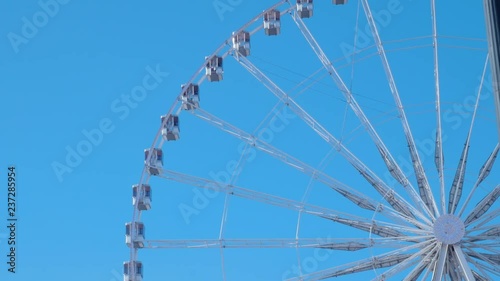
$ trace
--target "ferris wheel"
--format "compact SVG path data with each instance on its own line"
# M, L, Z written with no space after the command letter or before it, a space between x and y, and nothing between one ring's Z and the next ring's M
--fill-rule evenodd
M151 147L145 150L145 164L139 183L132 186L133 218L126 226L126 243L130 250L130 259L124 263L124 281L159 280L214 280L494 280L500 278L500 210L497 200L500 196L499 175L494 165L499 150L493 101L489 89L487 44L484 39L473 38L458 26L462 20L446 25L452 18L437 12L446 5L481 5L451 2L436 7L436 2L390 1L386 2L335 0L331 1L287 0L269 7L231 34L182 87L180 93L166 114L161 116L161 124ZM180 268L178 274L153 278L143 274L149 251L155 251L155 260L165 252L176 253L158 263ZM176 215L163 213L147 222L149 215L169 204L175 204ZM182 265L180 253L186 251L196 258L191 267ZM195 195L191 205L183 204L194 189ZM155 209L152 203L153 186L155 190ZM168 238L158 237L167 232Z

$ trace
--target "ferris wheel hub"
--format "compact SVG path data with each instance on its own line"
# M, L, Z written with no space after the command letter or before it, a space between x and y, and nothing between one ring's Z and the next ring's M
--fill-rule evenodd
M462 220L457 216L450 214L444 214L437 219L434 224L433 231L434 229L434 234L438 241L447 244L452 245L450 244L455 244L461 241L465 234L465 226Z

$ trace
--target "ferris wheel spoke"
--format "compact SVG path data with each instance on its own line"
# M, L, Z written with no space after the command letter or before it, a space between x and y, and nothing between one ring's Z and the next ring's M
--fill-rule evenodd
M488 256L484 255L484 253L480 253L471 249L469 249L468 258L469 256L468 260L478 268L485 270L498 276L500 273L498 262L489 259Z
M492 227L480 235L481 236L486 236L491 238L489 239L496 238L500 238L500 224L496 224L496 225Z
M420 243L398 249L390 252L354 262L307 274L295 278L287 279L287 281L309 280L307 281L319 280L353 274L375 269L391 267L403 263L407 263L412 254L406 252L425 247L433 241L426 241Z
M468 241L472 242L489 239L496 239L496 238L500 239L500 224L496 224L494 225L489 225L485 227L479 228L477 228L471 231L472 232L483 231L481 230L487 229L487 230L479 234L469 235L465 236L468 238L464 241Z
M469 259L469 263L470 262L476 266L476 267L484 272L488 272L495 275L496 277L500 276L500 270L498 269L498 265L493 265L482 260L477 260ZM486 280L495 280L498 278L490 278Z
M435 263L435 259L437 258L433 257L433 259L430 263L430 265L425 268L425 270L423 278L420 280L428 280L428 278L431 273L431 268L434 263Z
M447 258L448 250L448 245L441 243L436 262L435 267L433 272L432 281L438 281L442 280L443 277L445 272L445 266Z
M480 171L480 175L478 179L478 183L476 184L479 184L486 179L489 175L496 159L500 148L498 142L493 152L487 161L482 167Z
M459 266L458 262L456 258L453 254L452 248L448 247L448 256L447 260L446 269L448 276L450 280L462 280L461 275L458 271Z
M488 235L483 235L479 234L481 235L475 235L474 238L469 239L471 240L464 240L463 243L466 244L467 242L474 243L483 241L488 240L493 242L490 242L494 245L496 243L498 244L500 239L500 237L496 236ZM494 242L495 240L496 242Z
M229 183L233 184L237 181L240 173L236 171L241 171L243 167L246 163L246 161L244 161L244 157L251 146L247 143L244 148L239 160L236 165L231 176ZM224 202L223 213L221 221L221 225L220 230L219 239L223 239L224 235L227 218L228 210L228 206L230 199L230 197L227 193ZM281 103L278 102L269 113L261 122L254 131L258 131L260 127L261 128L264 123L274 111ZM226 280L224 266L225 266L224 255L224 251L221 247L221 264L223 268L224 280ZM299 216L300 218L300 213Z
M465 245L478 246L479 248L479 245L488 245L490 244L494 246L498 244L500 241L500 237L496 236L487 235L483 235L479 234L481 235L475 235L474 238L467 239L462 242ZM477 244L477 242L481 243L482 244ZM490 242L485 242L488 241Z
M475 280L468 262L467 263L467 258L466 254L462 250L461 246L457 245L452 245L451 247L455 257L459 265L459 271L466 281L473 281Z
M190 175L185 174L165 169L161 169L159 175L160 177L178 182L227 194L271 205L301 212L330 220L362 230L376 234L379 233L385 237L389 237L388 233L395 234L394 237L402 237L405 235L401 232L408 232L420 235L411 241L416 241L429 238L430 231L426 231L415 228L411 228L370 219L340 212L330 209L284 198L244 188Z
M489 263L494 266L500 266L500 258L498 254L481 253L481 255L485 258L481 258L482 260L487 259L488 263Z
M431 215L423 201L416 193L411 184L398 165L367 117L346 85L331 62L321 48L302 20L297 14L293 14L292 17L315 53L344 96L348 104L361 122L375 144L390 174L401 184L412 199L414 204L420 207L422 211L427 211L429 215Z
M437 208L435 200L425 173L423 167L422 162L417 151L416 144L411 132L401 100L398 89L395 82L384 48L378 32L377 27L367 0L362 0L364 10L368 20L380 57L381 57L383 66L389 83L390 88L398 110L410 152L415 173L421 197L427 206L433 213L433 215L439 215L439 211Z
M426 267L427 269L433 261L434 261L436 253L438 249L438 248L435 244L433 248L433 249L422 254L422 257L420 261L411 271L405 278L403 281L416 281L424 271ZM421 280L425 280L427 278L425 278Z
M486 214L486 216L482 217L479 221L479 222L476 221L477 224L473 227L467 230L466 232L469 236L470 234L470 233L488 228L490 226L484 226L488 223L497 218L500 214L500 208L498 208Z
M388 238L334 238L329 237L325 238L287 238L281 239L277 238L269 239L202 239L180 240L144 240L144 248L155 249L174 249L172 248L185 249L238 248L313 248L341 251L348 251L352 252L374 247L395 248L401 248L401 240L396 237Z
M489 279L481 275L475 271L473 270L472 272L474 276L476 281L486 281L491 280L493 279Z
M254 65L248 59L243 56L236 55L235 57L240 64L245 68L261 82L276 96L281 100L298 116L320 136L341 154L384 198L394 209L408 217L415 218L415 214L422 219L428 221L423 214L418 211L378 177L359 159L327 130L305 111L290 97Z
M476 281L486 281L493 280L482 268L480 269L481 273L476 272L478 271L472 270L472 272L474 276Z
M442 134L441 111L440 83L439 74L439 68L438 45L437 27L436 16L436 5L435 0L431 0L431 12L433 35L434 64L435 89L436 93L436 116L437 124L436 135L435 158L435 164L438 171L439 178L440 182L440 192L442 213L446 213L445 204L445 195L444 172L444 160Z
M405 235L401 232L409 232L420 235L423 237L432 238L431 232L423 230L418 229L414 229L402 226L386 223L386 225L380 225L375 221L361 221L343 218L337 217L339 218L329 218L333 221L356 228L367 232L375 234L382 237L402 237Z
M390 218L403 222L412 224L422 229L430 229L429 225L420 222L388 207L375 200L327 175L323 172L316 169L289 155L279 150L273 146L246 132L213 115L202 109L199 108L191 113L209 123L251 145L255 148L264 152L307 175L328 186L361 208L373 211L377 210L379 212Z
M500 145L498 142L493 151L488 158L481 168L479 174L478 178L472 189L466 199L459 213L459 216L461 216L465 210L472 197L480 184L483 181L487 178L490 173L497 156L500 149Z
M470 143L470 139L472 134L472 130L476 119L477 112L485 77L488 63L488 56L487 54L483 70L481 81L478 91L473 112L469 129L461 156L449 195L448 213L453 214L455 211L460 199L462 194L463 186L467 164L467 160L469 152Z
M352 218L358 219L360 218L352 216L326 208L308 204L256 191L250 189L246 189L235 185L224 184L216 181L198 177L170 170L162 169L159 176L163 178L201 188L210 189L221 193L225 193L231 195L256 201L305 213L328 219L340 216L348 216Z
M472 273L476 279L476 281L483 281L494 280L490 278L492 277L486 278L488 277L483 277L488 275L484 275L484 272L483 274L482 272L483 275L481 275L477 272L473 270Z
M475 268L479 270L480 272L480 274L477 272L473 270L473 274L476 279L476 281L486 281L495 280L486 272L489 272L495 274L495 273L488 269L484 268L482 264L471 258L470 257L469 262L475 266Z
M492 240L488 242L474 243L476 242L465 243L463 244L464 248L469 249L467 250L473 251L473 249L482 249L492 253L497 253L495 254L500 255L500 251L498 248L498 242L493 240Z
M366 181L370 183L384 198L395 210L409 217L414 218L415 217L410 207L410 205L401 198L399 196L394 190L388 187L365 166L364 165L360 166L356 165L355 167L360 174L364 177Z
M465 175L467 158L468 156L469 146L470 134L468 134L466 142L463 149L456 172L449 194L448 213L453 214L457 206L462 194L463 186Z
M382 274L373 279L373 281L382 281L386 280L396 274L397 274L413 265L417 264L422 261L422 256L423 256L430 251L431 251L436 247L434 244L430 244L409 257L410 258L407 258L405 262L397 265L386 271Z
M469 216L465 219L464 223L467 225L477 220L487 212L500 196L500 185L498 185L480 201L471 212Z
M480 260L486 261L486 260L493 264L494 265L500 266L500 255L498 255L498 250L495 254L480 252L474 251L474 250L468 247L467 249L469 250L467 253L469 256ZM483 248L484 250L492 252L494 252L487 248Z
M368 197L364 196L357 191L339 182L320 171L281 151L267 143L248 133L211 114L206 111L198 108L193 114L198 117L208 122L226 132L246 142L256 148L272 156L298 170L326 184L354 203L362 208L375 211L380 203L375 201Z

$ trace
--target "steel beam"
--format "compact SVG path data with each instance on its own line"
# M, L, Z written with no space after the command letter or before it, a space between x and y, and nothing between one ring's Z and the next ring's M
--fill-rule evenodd
M490 62L492 73L492 78L495 101L496 110L497 116L497 125L498 129L499 139L500 141L500 92L499 88L500 76L500 3L496 0L484 0L485 17L489 47Z

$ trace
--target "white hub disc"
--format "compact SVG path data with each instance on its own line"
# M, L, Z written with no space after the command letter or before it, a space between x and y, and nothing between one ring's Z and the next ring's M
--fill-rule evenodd
M461 219L454 215L446 214L441 216L435 221L434 226L434 233L437 240L443 243L448 244L455 244L459 242L464 237L465 231L465 226Z

